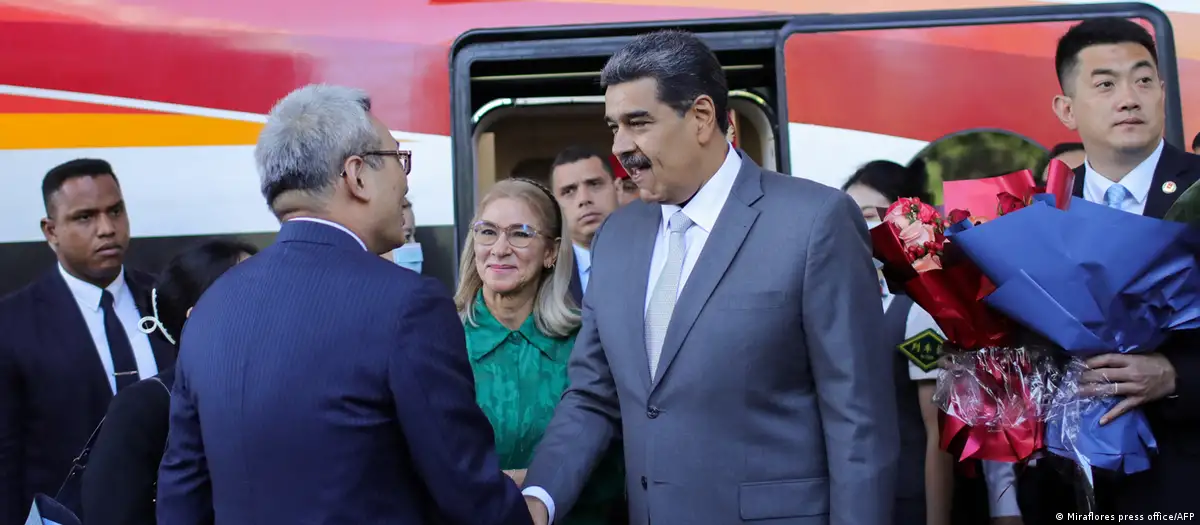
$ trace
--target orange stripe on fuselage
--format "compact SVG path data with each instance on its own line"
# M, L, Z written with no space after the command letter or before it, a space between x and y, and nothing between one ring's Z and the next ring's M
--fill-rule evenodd
M72 148L196 146L252 145L256 142L263 124L196 116L159 114L34 113L0 113L0 149L49 149Z

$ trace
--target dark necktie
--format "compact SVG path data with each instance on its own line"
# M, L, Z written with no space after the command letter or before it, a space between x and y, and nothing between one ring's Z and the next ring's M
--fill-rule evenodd
M118 392L125 387L135 383L139 380L139 375L137 365L129 339L114 309L114 296L107 290L102 290L101 305L104 315L104 322L106 337L111 355L116 383L116 388Z

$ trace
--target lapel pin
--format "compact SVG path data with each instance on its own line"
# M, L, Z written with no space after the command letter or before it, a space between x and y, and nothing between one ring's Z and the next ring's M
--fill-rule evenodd
M1167 194L1172 194L1176 191L1177 187L1176 183L1172 181L1166 181L1162 186L1162 191Z

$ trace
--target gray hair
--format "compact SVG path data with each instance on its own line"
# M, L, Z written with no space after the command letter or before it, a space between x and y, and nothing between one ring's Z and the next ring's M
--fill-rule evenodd
M538 289L533 310L535 325L540 332L551 337L569 337L581 326L581 315L570 294L570 283L576 270L573 245L569 240L569 232L556 202L546 189L541 188L533 182L517 179L505 179L497 182L482 199L472 223L477 222L488 205L501 198L513 198L527 203L534 212L541 225L551 225L545 230L558 232L555 266L542 270L536 285ZM468 234L463 247L459 271L460 278L454 298L460 317L466 325L477 326L474 307L477 295L484 285L475 263L476 254L473 228Z
M728 110L728 84L723 70L715 54L700 38L689 32L678 30L661 30L637 36L612 56L606 63L601 72L601 86L605 87L650 78L656 79L658 86L658 99L676 110L680 117L689 110L698 96L707 95L714 101L716 123L722 133L726 133L729 125Z
M340 86L314 84L302 87L288 94L273 107L261 132L255 150L255 158L263 195L270 206L284 192L299 191L311 194L323 194L331 187L342 171L342 165L348 157L378 148L379 139L369 115L371 104L369 96L361 90ZM368 158L363 160L376 169L380 159Z

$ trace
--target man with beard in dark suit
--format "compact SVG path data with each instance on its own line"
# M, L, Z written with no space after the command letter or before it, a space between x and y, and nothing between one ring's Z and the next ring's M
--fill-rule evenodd
M34 283L0 300L0 524L22 523L36 492L55 496L73 462L104 415L114 393L173 364L175 356L169 345L138 330L141 317L150 313L149 298L153 277L124 267L123 262L131 231L120 186L108 162L96 159L76 159L51 169L43 180L43 197L47 216L41 222L42 230L59 263Z
M1124 19L1106 18L1080 22L1061 38L1056 55L1056 67L1063 93L1054 99L1054 109L1062 124L1078 132L1087 155L1084 164L1075 169L1074 196L1147 217L1162 218L1180 195L1200 178L1200 158L1164 143L1164 87L1158 71L1155 44L1150 34L1137 23ZM1128 475L1096 470L1096 498L1100 512L1127 514L1193 511L1200 509L1191 480L1200 468L1200 339L1195 331L1176 333L1154 352L1143 354L1105 354L1086 362L1092 370L1083 377L1085 395L1117 395L1124 399L1101 420L1102 424L1137 407L1145 411L1158 444L1158 453L1148 471ZM1034 490L1022 490L1019 494L1039 498L1025 515L1027 524L1047 522L1060 511L1070 512L1076 489L1040 465L1029 479L1042 485Z

